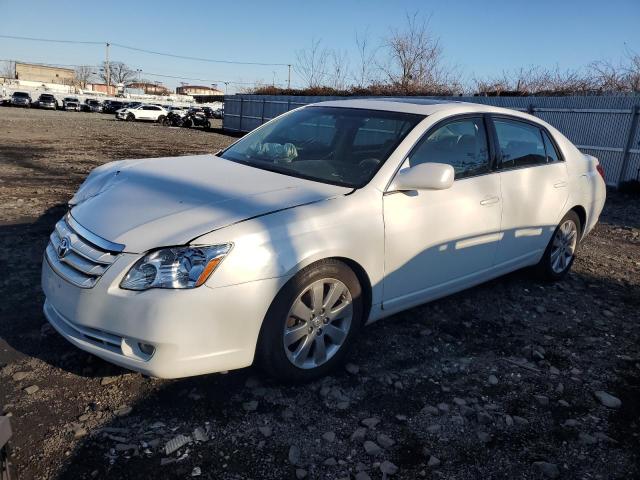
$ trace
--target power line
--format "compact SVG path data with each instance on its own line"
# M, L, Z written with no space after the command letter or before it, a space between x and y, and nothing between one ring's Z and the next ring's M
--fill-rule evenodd
M57 43L78 44L99 45L103 45L107 42L85 41L71 40L53 39L39 38L8 35L0 35L0 38L3 38L19 40L47 42Z
M189 60L213 63L233 64L244 65L269 66L289 66L289 64L283 63L250 62L214 59L211 59L174 54L155 51L134 47L116 43L111 43L112 46L145 53Z
M288 67L291 65L286 63L251 62L217 59L213 59L175 54L145 49L117 43L108 42L86 41L55 39L42 38L8 35L0 35L1 38L52 43L80 44L95 45L104 45L109 44L113 46L129 50L150 54L175 58L212 63L263 66L279 66Z

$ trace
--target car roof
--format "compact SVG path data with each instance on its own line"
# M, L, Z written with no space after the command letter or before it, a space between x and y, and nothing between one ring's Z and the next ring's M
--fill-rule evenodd
M334 100L315 103L308 106L322 106L379 110L419 114L427 116L439 112L448 110L453 114L457 113L476 112L502 113L535 119L535 117L513 110L481 104L457 101L407 97L378 97L372 98Z

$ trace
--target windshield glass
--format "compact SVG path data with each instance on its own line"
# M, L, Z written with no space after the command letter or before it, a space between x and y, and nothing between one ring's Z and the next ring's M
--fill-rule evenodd
M29 96L28 93L22 92L15 92L14 91L13 96L18 97L25 97L25 98Z
M222 158L247 164L256 167L322 182L357 188L365 186L398 145L424 116L398 112L332 107L308 107L286 115L264 127L249 134L220 154Z

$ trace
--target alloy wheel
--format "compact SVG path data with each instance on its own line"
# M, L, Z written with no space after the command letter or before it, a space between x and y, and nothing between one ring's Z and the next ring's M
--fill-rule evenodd
M301 369L312 369L324 364L336 354L347 338L353 318L353 300L350 292L346 285L339 280L331 278L325 278L316 281L309 285L295 300L288 314L283 333L283 343L287 357L292 364Z
M555 233L550 256L551 268L554 273L559 274L568 268L574 255L577 244L577 225L570 219L562 223Z

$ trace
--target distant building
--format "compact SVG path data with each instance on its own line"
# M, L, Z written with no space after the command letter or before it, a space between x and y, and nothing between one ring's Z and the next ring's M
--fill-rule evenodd
M154 95L168 95L171 93L169 89L163 85L158 83L142 82L134 82L126 84L126 89L142 90L145 94Z
M36 64L23 63L15 62L15 78L20 80L67 85L73 85L75 78L75 71L72 69Z
M106 84L97 84L87 84L86 90L89 90L110 95L115 95L118 93L118 89L116 85L111 85L107 86Z
M204 95L208 96L215 95L224 95L224 92L216 88L209 86L187 85L183 85L176 88L176 94L187 95Z

